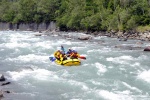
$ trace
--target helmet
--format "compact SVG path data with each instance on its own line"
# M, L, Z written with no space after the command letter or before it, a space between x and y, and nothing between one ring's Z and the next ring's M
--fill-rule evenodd
M72 52L76 53L78 52L74 50Z
M71 51L73 49L70 48L67 50Z

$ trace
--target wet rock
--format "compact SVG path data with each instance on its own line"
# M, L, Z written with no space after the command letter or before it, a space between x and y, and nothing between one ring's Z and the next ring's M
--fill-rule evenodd
M120 45L116 45L115 48L118 48L126 50L139 50L143 48L139 46L139 47L127 46Z
M0 92L0 100L4 97L2 89Z
M140 42L136 42L137 45L142 45L144 43Z
M5 76L1 74L0 77L0 81L5 81L7 79L4 77Z
M11 91L5 90L7 91L3 91L6 93L11 93Z
M33 35L37 36L42 36L42 34L40 33L37 33Z
M150 51L150 46L149 46L145 48L144 51Z
M11 83L12 82L5 82L0 85L2 86L7 85Z
M92 37L88 36L82 36L77 38L80 40L88 40Z
M39 33L42 33L42 31L39 31Z
M125 38L120 38L119 41L127 41L129 39Z

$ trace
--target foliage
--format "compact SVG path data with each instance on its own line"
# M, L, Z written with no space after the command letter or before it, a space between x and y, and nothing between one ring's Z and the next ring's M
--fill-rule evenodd
M148 0L0 0L0 21L3 22L8 22L13 24L18 23L48 23L51 21L56 21L56 23L61 30L78 30L93 31L110 30L123 31L136 29L139 26L146 26L150 25L150 1Z
M140 32L149 31L150 29L150 25L146 26L138 26L136 29L136 31Z

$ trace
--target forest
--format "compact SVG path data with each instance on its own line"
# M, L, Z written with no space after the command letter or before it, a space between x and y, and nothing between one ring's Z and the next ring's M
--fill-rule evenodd
M62 30L70 30L77 31L81 30L86 31L109 31L113 30L118 31L122 31L137 30L141 27L141 30L145 28L150 30L150 0L0 0L0 22L5 22L13 24L26 23L48 23L52 21L56 22L57 26Z

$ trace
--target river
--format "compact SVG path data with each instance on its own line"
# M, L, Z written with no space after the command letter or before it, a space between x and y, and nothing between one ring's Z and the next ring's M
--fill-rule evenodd
M0 73L4 75L11 84L1 87L2 90L8 90L13 92L9 94L4 94L3 100L150 100L150 52L144 52L143 49L137 49L133 50L122 48L115 48L116 45L131 46L139 46L139 44L135 44L140 41L138 40L118 41L118 39L101 36L93 37L92 40L83 41L74 39L66 39L62 37L56 35L50 36L37 36L33 35L37 32L25 31L0 31ZM79 66L66 67L58 65L54 62L50 62L49 57L58 49L63 45L66 51L70 48L77 50L79 53L87 58L87 60L81 59L81 65ZM143 41L140 47L145 47L150 45L150 43ZM78 35L76 32L68 34Z

